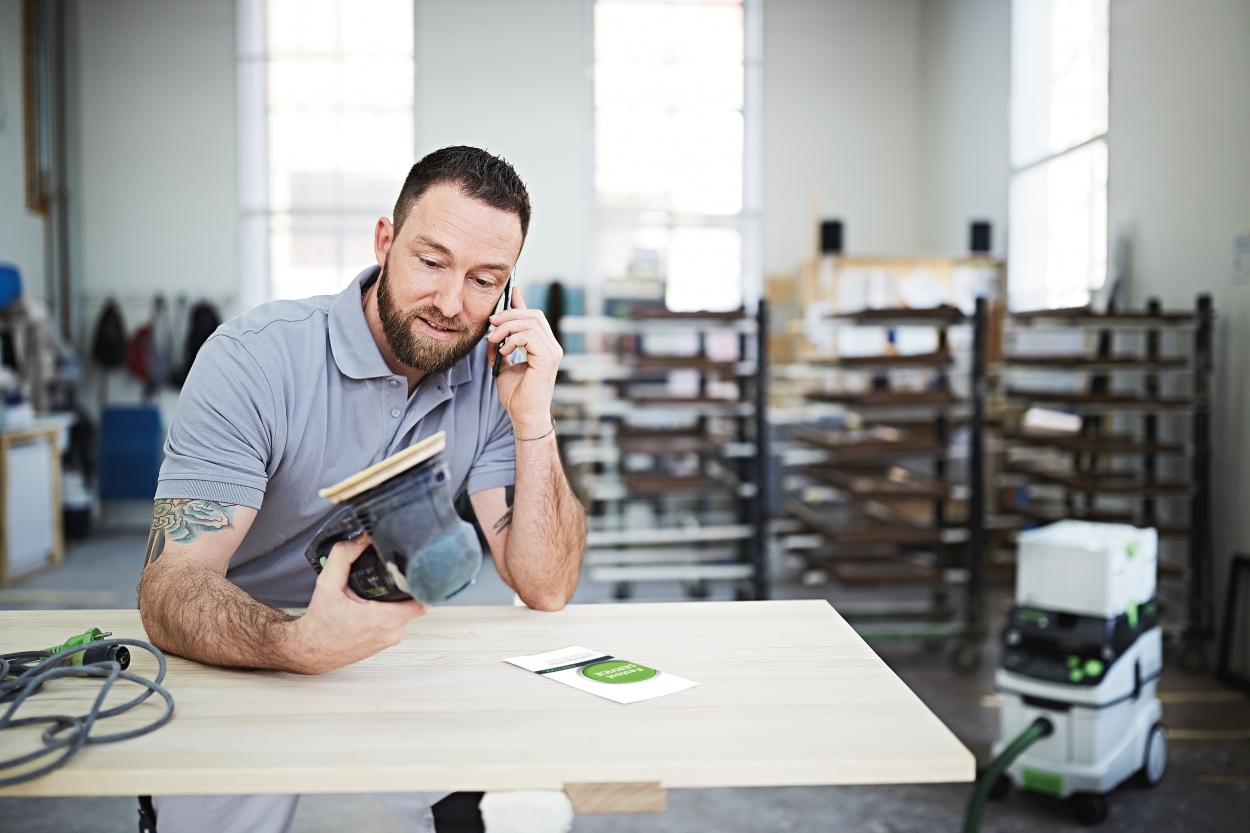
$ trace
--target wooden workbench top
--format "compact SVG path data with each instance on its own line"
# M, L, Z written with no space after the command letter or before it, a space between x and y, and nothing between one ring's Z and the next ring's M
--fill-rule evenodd
M155 733L120 743L86 747L66 768L0 793L4 795L93 795L557 789L570 782L660 782L667 788L972 781L975 758L823 600L573 606L554 614L513 607L440 607L410 624L406 642L373 658L323 676L225 670L170 657L166 686L177 701L173 721ZM695 689L623 706L506 664L503 659L571 644L604 651L699 682ZM144 639L137 611L0 611L0 653L46 647L92 627ZM30 700L24 713L82 713L97 683L71 678L51 685ZM145 722L160 713L159 697L98 729L105 732ZM1 758L36 742L15 732L0 741ZM155 660L136 648L131 670L151 676Z

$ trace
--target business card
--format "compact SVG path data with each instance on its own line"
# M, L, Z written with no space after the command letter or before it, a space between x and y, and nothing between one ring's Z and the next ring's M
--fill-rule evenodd
M699 684L632 661L577 646L569 646L547 652L504 660L509 663L578 689L621 703L631 703L675 693Z

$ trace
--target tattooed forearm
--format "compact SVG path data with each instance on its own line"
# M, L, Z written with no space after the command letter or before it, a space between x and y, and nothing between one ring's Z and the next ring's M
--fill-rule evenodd
M497 520L493 527L495 534L500 534L505 529L511 526L513 518L513 507L515 491L515 486L505 486L505 501L508 508L506 512Z
M174 499L159 499L155 501L151 528L146 550L145 565L155 562L163 552L166 542L189 543L194 541L203 533L229 528L236 508L234 504L192 499L178 498Z

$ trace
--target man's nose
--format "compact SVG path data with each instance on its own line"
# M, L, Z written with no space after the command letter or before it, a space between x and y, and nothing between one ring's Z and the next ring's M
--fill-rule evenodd
M433 300L434 305L443 316L449 319L457 318L463 311L463 293L465 280L463 275L448 275L439 281Z

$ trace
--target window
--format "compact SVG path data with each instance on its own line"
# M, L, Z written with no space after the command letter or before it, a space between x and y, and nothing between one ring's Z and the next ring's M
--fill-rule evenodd
M596 228L596 278L608 282L630 278L663 287L666 306L675 311L736 309L744 303L744 275L756 260L758 208L748 173L751 157L749 74L759 72L755 55L748 61L748 27L757 10L750 0L697 0L685 2L628 2L624 0L597 0L594 9L594 97Z
M255 303L270 298L297 298L337 292L361 269L375 262L372 243L374 224L379 216L389 216L407 171L414 161L414 32L412 0L243 0L239 8L241 183L243 206L243 262L246 298Z
M1015 310L1085 306L1107 278L1107 163L1109 35L1109 0L1012 0L1011 137L1012 173L1009 206L1009 305Z

